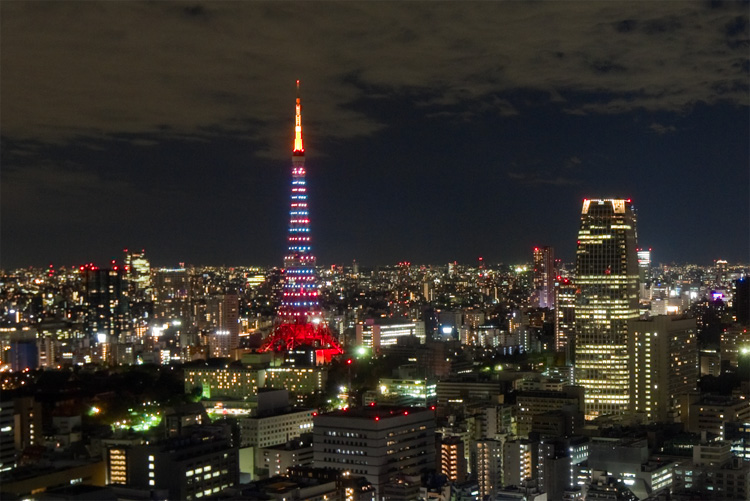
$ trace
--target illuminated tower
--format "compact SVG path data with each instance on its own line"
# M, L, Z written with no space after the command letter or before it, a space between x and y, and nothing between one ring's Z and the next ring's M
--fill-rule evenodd
M301 103L299 95L299 81L297 81L297 91L295 121L295 132L292 156L292 181L288 248L284 261L282 296L278 310L277 322L273 332L265 341L260 350L287 351L303 345L316 347L319 357L329 360L332 355L343 352L327 326L322 320L322 313L319 303L319 288L315 271L315 258L311 251L310 219L309 218L305 162L301 120Z
M620 199L586 200L583 204L577 248L575 321L576 329L575 358L575 383L585 388L585 408L588 419L607 414L625 414L629 409L631 393L630 382L632 341L628 334L628 320L638 318L638 268L637 264L635 216L629 200Z

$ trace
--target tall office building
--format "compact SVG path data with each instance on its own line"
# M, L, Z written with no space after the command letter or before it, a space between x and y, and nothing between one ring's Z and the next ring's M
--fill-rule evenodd
M744 276L735 281L735 289L734 306L736 313L737 322L742 325L750 325L750 279Z
M154 291L155 295L154 308L154 318L167 320L178 319L185 320L189 318L189 305L190 285L189 276L187 270L183 268L172 269L164 268L156 269L154 276Z
M116 340L120 333L127 326L127 319L128 303L125 296L126 286L124 280L124 268L115 265L110 269L104 269L91 265L86 265L81 271L85 285L85 300L87 308L86 323L86 331L92 339L107 340Z
M152 284L150 263L146 257L144 249L139 252L135 252L124 249L125 258L126 276L129 283L129 292L132 298L144 298L150 294Z
M674 422L687 415L687 409L680 409L681 401L680 396L696 392L699 375L699 354L696 319L692 318L679 317L672 315L664 315L650 318L646 320L632 320L629 324L629 335L632 347L632 371L631 369L633 410L645 414L649 422Z
M533 252L534 292L534 298L539 308L555 309L555 291L554 287L556 275L555 261L554 256L554 247L545 246L543 247L535 247Z
M650 287L651 287L651 248L647 249L637 249L637 256L639 280L639 297L643 305L648 304L652 299Z
M212 326L212 332L209 338L210 352L212 357L229 357L232 350L239 348L239 334L240 330L239 317L239 306L240 300L237 294L226 293L209 297L206 304L206 316Z
M301 101L299 95L299 81L297 81L297 91L295 121L295 133L292 156L292 180L290 214L288 233L288 248L284 261L282 296L278 310L277 323L272 333L264 342L261 351L288 351L302 345L316 346L319 359L329 360L333 355L344 353L328 327L322 320L322 312L319 302L319 293L315 267L316 260L311 250L311 239L306 182L305 153L303 144L301 118Z
M648 283L651 279L651 248L647 249L638 249L637 252L638 269L639 273L639 279L641 283Z
M565 352L566 356L566 362L570 362L572 357L575 331L575 311L576 285L570 278L557 276L555 284L555 347L557 352Z
M586 416L590 419L607 414L622 415L630 409L631 390L628 321L638 317L638 271L636 251L636 219L629 199L584 199L577 245L576 278L576 313L575 374L576 384L584 387Z

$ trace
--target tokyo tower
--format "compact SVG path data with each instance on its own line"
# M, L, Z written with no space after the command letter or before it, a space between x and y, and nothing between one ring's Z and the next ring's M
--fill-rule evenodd
M298 79L297 89L294 142L292 156L292 179L290 217L288 240L288 251L284 258L283 281L282 294L274 330L264 342L260 351L288 351L300 346L310 346L316 349L316 359L330 361L331 357L344 352L323 319L319 303L319 288L315 271L315 258L311 252L310 222L308 208L305 161L301 120L301 105Z

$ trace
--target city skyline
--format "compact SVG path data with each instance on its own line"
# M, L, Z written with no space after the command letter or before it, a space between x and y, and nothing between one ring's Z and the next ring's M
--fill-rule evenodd
M308 171L316 253L321 263L391 264L403 260L419 263L471 262L528 262L534 246L551 246L566 263L574 260L577 215L582 198L631 198L638 213L638 246L653 248L653 262L748 261L750 130L748 118L748 13L741 3L659 2L635 5L588 2L553 4L363 4L229 3L193 4L189 3L2 3L2 241L0 267L71 265L119 258L122 247L145 248L154 264L281 265L285 236L289 141L288 96L298 78L305 88Z

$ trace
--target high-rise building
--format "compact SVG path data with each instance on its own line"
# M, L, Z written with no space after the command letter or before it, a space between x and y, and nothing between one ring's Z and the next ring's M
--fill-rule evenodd
M629 325L629 336L633 347L632 354L632 388L633 410L645 414L650 422L670 422L678 420L681 414L687 414L687 409L679 409L680 396L697 391L697 382L699 378L699 353L696 320L692 318L685 318L670 315L653 317L646 320L632 320Z
M328 360L335 354L344 353L322 318L322 312L319 302L319 289L315 267L316 260L311 251L310 221L306 181L305 152L303 144L301 118L301 101L299 95L299 81L297 81L297 93L295 115L295 132L292 156L292 179L290 217L288 232L288 249L284 259L282 295L278 310L277 323L273 332L264 342L261 350L287 351L302 345L316 346L320 358Z
M543 247L535 247L533 253L533 273L534 297L539 308L555 309L555 291L554 287L556 275L554 252L554 247L545 246Z
M576 306L575 383L585 388L586 414L588 418L611 414L624 415L630 408L631 393L628 321L638 317L638 272L636 250L636 219L629 199L584 199L577 245L576 275L575 282L577 287Z
M129 292L132 297L141 299L146 297L150 292L152 284L150 263L146 257L144 249L139 252L134 252L124 248L125 258L126 277L129 283Z
M103 269L93 265L86 265L81 271L85 285L85 299L87 308L86 323L86 331L92 339L102 342L116 340L123 329L127 324L128 303L125 296L124 268L116 265L109 269Z
M472 472L476 477L479 489L479 499L493 499L503 484L503 442L499 440L484 438L473 443L474 450L473 459Z
M651 248L647 249L637 249L638 272L639 276L639 298L643 304L647 304L652 299L650 287L651 285Z
M638 270L639 274L639 279L641 283L646 283L650 282L651 278L651 248L647 249L637 249Z
M750 324L750 280L746 277L742 277L735 281L735 296L733 301L736 314L737 322L742 325L746 325Z
M566 277L557 276L555 284L555 347L557 352L566 352L566 361L570 363L574 351L575 327L575 310L576 286L574 282Z
M239 345L239 333L240 329L239 318L239 296L236 294L220 294L208 298L206 306L206 317L208 317L213 328L209 340L210 352L212 357L229 357L232 350L237 349Z
M157 319L163 319L167 320L176 319L186 320L189 316L189 298L190 286L189 277L186 269L182 268L171 269L167 268L159 268L154 275L154 287L155 291L154 314Z

